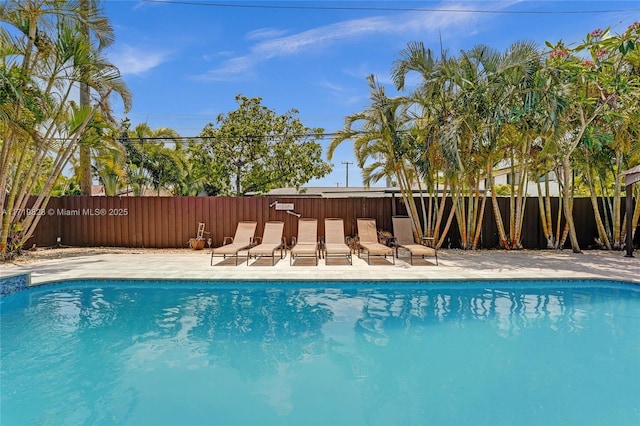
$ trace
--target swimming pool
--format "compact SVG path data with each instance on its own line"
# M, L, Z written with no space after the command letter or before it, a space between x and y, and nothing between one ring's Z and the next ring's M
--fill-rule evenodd
M1 424L123 424L146 425L237 424L334 424L541 425L638 424L640 420L640 286L600 281L419 283L251 282L76 281L31 289L0 298L1 388Z

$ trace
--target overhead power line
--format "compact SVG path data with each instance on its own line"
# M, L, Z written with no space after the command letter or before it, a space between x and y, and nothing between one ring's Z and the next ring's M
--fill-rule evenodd
M257 4L227 3L200 1L172 0L141 0L145 2L209 7L228 8L261 9L280 9L303 10L326 10L349 11L378 11L421 12L464 13L498 14L545 15L568 15L591 14L616 13L628 13L639 12L640 8L618 9L578 10L556 10L552 11L534 10L526 11L506 10L472 9L450 8L393 7L355 6L301 5L303 4Z
M136 143L153 142L173 143L190 141L201 143L205 141L212 140L246 139L272 139L274 140L285 137L302 138L314 138L322 140L335 137L339 134L337 133L325 133L321 134L296 134L250 135L225 136L223 137L217 136L188 136L166 137L138 137L134 136L118 137L114 138L120 142L127 141ZM354 136L358 133L354 132Z

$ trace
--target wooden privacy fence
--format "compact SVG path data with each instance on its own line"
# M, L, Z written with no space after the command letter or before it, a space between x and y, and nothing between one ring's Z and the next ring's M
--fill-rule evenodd
M392 215L407 213L399 197L375 198L341 198L269 197L104 197L70 196L51 199L46 209L37 213L42 216L36 232L26 246L50 247L57 245L88 247L173 248L187 247L189 238L195 237L198 222L204 222L213 246L221 246L224 236L233 236L238 221L252 220L258 222L257 235L262 235L264 223L268 221L281 221L285 223L284 234L288 242L297 232L297 216L287 213L282 207L292 208L292 212L305 217L318 218L319 236L324 235L324 219L331 217L344 218L346 235L356 235L356 218L375 218L379 230L392 231ZM581 247L586 248L592 245L597 232L593 213L589 198L574 200L574 217ZM526 206L522 240L524 248L547 248L541 229L537 198L528 198ZM481 248L494 248L498 246L498 237L491 207L488 202L482 227ZM454 220L443 247L459 248L459 232ZM509 198L500 198L499 204L504 218L508 218ZM452 203L448 198L447 211ZM553 204L557 210L557 198Z

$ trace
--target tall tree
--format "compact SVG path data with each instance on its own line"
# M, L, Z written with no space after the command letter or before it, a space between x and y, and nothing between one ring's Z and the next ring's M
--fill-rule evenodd
M410 104L407 108L416 112L415 125L411 133L412 144L409 152L410 162L415 167L418 187L422 188L420 181L424 181L428 199L425 204L422 189L420 200L422 205L424 234L435 239L437 247L442 245L454 217L456 209L452 209L445 224L444 213L444 200L450 192L450 183L455 180L460 170L460 159L456 142L443 138L441 133L452 117L452 110L455 91L455 86L446 83L451 61L446 51L441 51L439 58L421 42L410 42L400 53L400 58L394 61L391 73L392 78L398 90L404 90L406 75L412 72L418 73L421 82L414 92L405 97Z
M79 30L83 21L100 37L104 35L102 26L107 20L98 9L83 16L77 3L50 0L5 1L0 6L0 75L7 84L3 85L2 96L6 102L2 106L0 116L1 147L0 164L0 195L0 210L4 212L0 232L0 258L11 257L32 235L42 215L25 215L28 206L33 211L43 211L60 176L78 147L78 143L96 112L100 109L106 117L110 117L109 100L114 92L121 96L127 110L130 104L130 94L121 79L118 70L101 55L96 43L86 39ZM96 99L92 107L78 106L72 99L72 87L80 82L88 83ZM45 167L50 161L51 165L40 189ZM37 188L39 193L31 203L29 197Z
M413 126L411 117L405 113L402 98L390 98L386 95L384 87L377 82L374 75L370 75L367 79L370 90L370 106L365 110L346 117L344 129L339 131L331 142L328 151L328 156L330 160L338 146L345 141L349 140L353 141L355 154L359 167L363 169L363 176L365 184L375 183L383 178L390 177L397 183L401 191L401 196L411 216L414 230L422 238L422 231L413 194L413 185L416 181L416 176L408 162L409 132Z
M567 105L562 114L552 111L558 127L564 130L561 136L554 141L557 145L562 169L563 208L573 251L581 252L573 220L572 201L574 185L574 153L587 136L589 129L600 121L616 121L623 112L624 100L630 98L637 106L640 83L637 72L638 54L637 47L640 42L640 24L634 23L622 35L610 35L608 30L595 30L587 35L585 42L571 49L562 42L547 45L552 49L548 57L545 72L551 89L560 103ZM585 59L582 54L589 54L592 59Z
M181 137L175 130L165 127L153 129L145 123L138 124L132 131L128 130L128 122L121 132L121 140L127 154L127 158L125 167L127 175L127 181L135 195L143 195L147 187L153 188L159 196L162 189L166 189L175 194L180 192L179 188L183 175L186 160L181 148L182 144Z
M323 133L323 129L306 127L297 116L298 111L291 110L281 115L263 105L261 98L249 98L240 94L235 97L239 109L217 116L216 125L209 123L199 135L203 138L202 152L206 155L213 173L209 175L219 181L209 181L209 185L219 189L221 195L242 195L248 193L264 193L275 188L285 186L300 187L311 179L323 177L331 171L331 166L322 160L322 148L317 141Z

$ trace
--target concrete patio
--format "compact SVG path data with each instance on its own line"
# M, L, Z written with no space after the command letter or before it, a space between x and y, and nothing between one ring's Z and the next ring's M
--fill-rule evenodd
M294 265L290 266L288 256L272 266L270 258L252 259L248 266L245 258L240 258L240 264L236 266L234 259L214 257L214 266L210 265L210 251L142 249L110 250L106 253L90 249L75 249L76 252L59 258L0 264L0 277L21 273L31 272L33 285L59 280L93 278L138 279L272 280L380 280L384 281L415 280L537 279L589 279L598 278L640 283L640 257L625 257L623 252L586 251L581 254L575 254L570 251L477 251L443 250L439 251L439 265L436 266L433 258L415 261L413 266L408 263L408 258L401 256L393 266L390 259L372 258L371 265L354 255L352 266L345 260L333 258L328 265L322 259L317 267L311 259L298 259Z

